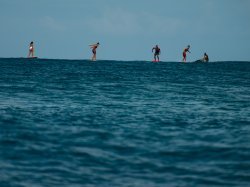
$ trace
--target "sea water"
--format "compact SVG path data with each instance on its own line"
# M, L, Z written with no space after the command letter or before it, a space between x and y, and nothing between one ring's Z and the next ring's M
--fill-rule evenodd
M0 59L0 186L6 187L75 186L99 187L119 186L123 187L208 186L250 186L250 62L231 62L187 63L165 62L156 63L141 61L100 61L94 62L83 60L14 59Z

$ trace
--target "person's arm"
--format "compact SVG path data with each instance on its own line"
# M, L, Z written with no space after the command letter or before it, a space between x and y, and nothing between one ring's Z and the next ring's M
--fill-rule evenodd
M152 54L153 52L155 48L152 48Z
M94 45L89 45L92 50L95 46L96 48L96 44L92 44Z

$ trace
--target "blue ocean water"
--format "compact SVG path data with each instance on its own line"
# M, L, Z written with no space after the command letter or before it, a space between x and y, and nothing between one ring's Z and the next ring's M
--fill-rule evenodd
M250 62L181 63L169 62L156 63L139 61L130 62L122 61L101 61L93 62L81 60L14 59L0 59L0 186L6 187L55 186L94 186L151 187L180 186L250 186Z

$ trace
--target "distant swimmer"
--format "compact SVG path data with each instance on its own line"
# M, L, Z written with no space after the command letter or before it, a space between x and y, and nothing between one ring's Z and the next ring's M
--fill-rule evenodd
M187 52L192 53L188 50L190 49L190 45L188 45L187 48L184 49L183 54L183 62L186 62L186 54Z
M34 58L34 42L32 42L34 41L30 42L29 49L28 58Z
M204 52L203 62L209 62L209 58L207 54L205 53Z
M91 45L89 45L92 50L93 56L92 57L92 61L95 61L96 59L96 50L100 44L99 45L99 41L98 43Z
M207 54L205 52L203 58L200 59L194 62L199 63L209 62L209 58Z
M159 62L160 58L159 60L159 56L161 52L161 51L158 45L156 45L156 46L152 48L152 52L154 52L154 62ZM157 61L156 59L157 57Z

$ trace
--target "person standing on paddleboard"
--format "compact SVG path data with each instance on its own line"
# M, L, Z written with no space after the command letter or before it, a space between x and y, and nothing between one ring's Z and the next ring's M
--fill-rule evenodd
M154 57L154 62L159 62L159 56L161 52L161 51L158 45L156 45L156 46L152 48L152 52L154 52L155 50ZM157 61L156 59L157 57Z
M190 45L188 45L187 48L184 49L183 54L183 62L186 62L186 54L187 52L192 53L188 50L190 49Z
M99 41L98 43L92 45L88 45L90 46L91 49L92 47L92 54L93 52L92 61L94 61L96 60L96 50L100 44L99 45Z
M30 42L29 49L28 58L33 58L34 56L34 42L32 42L34 41Z

